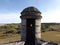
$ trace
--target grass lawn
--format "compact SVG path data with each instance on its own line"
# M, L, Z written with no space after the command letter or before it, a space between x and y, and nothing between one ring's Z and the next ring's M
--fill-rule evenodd
M5 34L1 35L0 36L0 43L5 43L12 42L20 40L20 35L18 34L10 34L4 35Z
M60 43L60 32L54 31L49 31L47 32L43 32L42 35L42 39L46 40L47 41L52 41L58 43ZM21 34L9 34L5 35L3 34L1 35L0 33L0 43L4 43L13 42L19 40L21 38L20 35Z
M42 35L42 39L43 39L47 41L52 41L56 43L60 43L60 32L54 31L50 31L48 32L43 32Z

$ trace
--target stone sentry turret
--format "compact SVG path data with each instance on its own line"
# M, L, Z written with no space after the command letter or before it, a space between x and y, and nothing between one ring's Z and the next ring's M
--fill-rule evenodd
M23 45L38 45L36 44L40 41L38 40L41 39L41 17L42 19L41 13L37 8L33 7L29 7L25 8L21 13L21 17L20 15L22 28L21 33L21 41L25 41L25 44Z

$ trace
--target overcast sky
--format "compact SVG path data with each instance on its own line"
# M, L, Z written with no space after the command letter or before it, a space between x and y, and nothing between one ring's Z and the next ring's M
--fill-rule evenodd
M41 13L42 17L41 23L42 22L46 22L44 23L49 22L49 23L52 22L60 23L60 0L0 0L0 23L20 23L21 21L20 17L18 17L22 14L20 14L23 9L30 6L33 6L39 9L42 14Z

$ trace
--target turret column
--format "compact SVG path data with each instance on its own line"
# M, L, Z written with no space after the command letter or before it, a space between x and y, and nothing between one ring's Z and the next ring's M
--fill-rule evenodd
M21 17L20 15L22 27L21 36L21 41L25 41L25 44L23 45L38 45L36 44L40 42L39 41L41 38L41 16L42 18L41 13L37 8L33 7L29 7L25 8L21 13Z

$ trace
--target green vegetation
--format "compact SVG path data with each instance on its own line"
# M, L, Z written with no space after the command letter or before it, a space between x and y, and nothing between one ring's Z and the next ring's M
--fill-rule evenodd
M20 31L19 24L7 24L3 26L0 26L0 32L4 32L2 33L6 34L9 33L7 34L12 33L19 33Z
M3 26L0 26L0 43L4 43L11 42L15 41L20 40L20 33L21 31L19 27L21 26L18 24L7 24Z
M43 32L50 31L60 31L60 23L42 23L41 28L42 33Z
M20 36L21 30L21 24L17 24L19 23L15 24L7 24L3 26L0 26L0 43L4 43L17 41L20 40L21 36L20 38L21 34ZM46 40L47 41L52 41L58 43L60 43L60 31L59 33L60 29L60 23L42 23L41 26L42 35L42 39Z
M56 43L60 43L60 23L42 23L41 27L42 26L41 28L42 32L42 39L46 40L47 41L55 42Z

